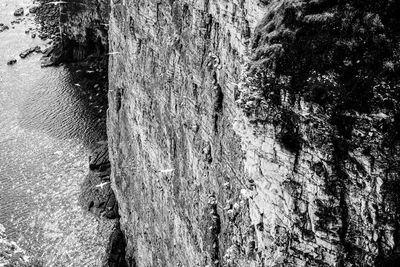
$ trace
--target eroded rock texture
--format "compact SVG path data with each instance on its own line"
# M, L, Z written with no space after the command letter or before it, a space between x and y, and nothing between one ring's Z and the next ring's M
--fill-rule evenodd
M384 99L396 99L398 26L394 18L398 5L395 1L347 1L331 1L188 0L168 1L146 0L112 0L110 27L110 51L115 52L110 58L110 79L108 129L113 188L120 206L121 226L127 241L126 259L131 266L388 266L396 266L399 240L398 214L399 208L398 183L397 100L387 104Z
M66 60L79 61L84 59L89 56L101 56L107 53L108 49L108 23L110 8L109 0L94 0L76 1L68 0L66 4L60 4L60 14L61 30L63 34L63 41Z
M99 216L111 219L118 218L118 205L116 201L115 196L111 188L110 181L110 163L108 157L108 149L107 144L97 144L91 151L89 166L90 170L83 183L80 197L80 201L83 207Z

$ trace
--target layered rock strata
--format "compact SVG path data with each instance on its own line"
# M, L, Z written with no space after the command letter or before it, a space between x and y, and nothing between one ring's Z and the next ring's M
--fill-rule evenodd
M110 50L114 52L110 61L110 81L108 123L112 186L120 207L121 227L127 242L126 261L132 266L386 266L397 263L398 247L397 141L396 128L397 103L389 110L371 104L370 98L363 98L360 103L374 108L363 109L335 102L337 95L348 97L340 88L350 90L353 99L358 99L360 84L343 79L334 79L348 72L353 77L359 75L375 75L387 85L375 88L384 100L384 93L396 89L396 76L380 76L380 69L374 69L374 63L384 64L389 71L397 69L396 53L378 55L367 51L348 58L335 57L336 53L360 51L363 40L373 49L381 43L393 48L399 31L391 12L397 8L383 1L361 5L356 1L347 4L325 1L260 1L256 0L198 1L153 1L113 0L110 24ZM340 36L333 36L343 50L331 48L317 42L305 42L307 35L318 40L317 30L325 29L332 22ZM310 52L318 62L330 61L341 68L338 72L328 64L316 65ZM389 131L394 133L391 139L392 147L385 147L384 138ZM302 68L309 70L305 79L300 76ZM362 32L353 31L350 25L356 25ZM315 87L304 87L305 82L313 83ZM328 53L320 53L318 47L325 49ZM331 20L349 22L342 25ZM366 65L350 68L361 62ZM307 96L312 88L313 96Z

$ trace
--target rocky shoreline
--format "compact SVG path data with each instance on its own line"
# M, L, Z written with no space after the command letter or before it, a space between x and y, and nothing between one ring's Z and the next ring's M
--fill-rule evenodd
M94 113L97 113L97 122L103 125L104 132L100 134L102 140L107 140L105 119L106 120L108 83L108 62L107 49L99 53L99 49L90 50L90 46L86 44L90 40L86 40L84 44L76 44L74 40L76 37L70 30L71 25L65 22L60 23L60 19L68 20L68 8L62 6L50 5L46 4L51 0L41 0L41 5L38 6L36 12L37 21L42 25L40 34L52 38L53 42L51 47L44 54L42 61L42 66L44 67L56 65L62 63L66 63L71 72L82 72L81 80L75 86L87 88L92 88L89 97ZM118 204L111 186L110 177L111 169L108 153L108 145L107 141L98 140L87 144L90 148L89 165L89 171L81 186L81 192L79 201L83 209L94 214L100 218L108 220L116 220L113 228L102 264L104 267L125 266L125 249L126 243L119 223ZM64 13L63 17L61 17L60 10ZM74 14L74 16L79 16L79 14Z
M19 7L14 12L15 19L10 22L10 26L1 21L0 25L0 33L15 27L14 25L22 22L26 20L26 16L35 15L35 20L37 24L37 27L30 27L25 30L25 34L29 34L33 39L37 37L46 42L46 46L37 46L31 47L23 51L18 55L22 60L34 53L43 54L42 61L42 65L43 67L55 65L60 63L61 52L61 38L60 31L56 28L59 26L58 22L60 14L57 5L50 4L51 1L47 0L41 0L28 7ZM7 61L7 65L13 65L17 63L17 58L11 58Z
M84 144L90 148L89 165L89 172L82 184L80 197L79 201L83 209L96 215L102 219L115 221L106 251L106 255L102 261L104 266L124 266L125 241L119 225L118 204L110 184L110 163L108 157L108 146L106 140L106 121L108 78L107 72L108 60L107 52L101 44L101 50L97 48L92 50L88 44L78 45L73 41L75 37L66 27L67 23L60 24L61 15L60 11L62 8L64 13L69 13L59 4L53 4L51 0L40 0L35 2L33 6L18 8L14 14L17 18L11 25L22 22L25 14L34 14L38 27L27 29L25 33L34 38L40 38L46 42L46 47L35 46L22 51L19 56L23 60L33 53L42 53L41 66L46 67L64 64L72 72L80 74L80 80L75 82L75 86L92 89L82 91L89 98L92 111L102 129L97 140L91 140ZM17 58L12 58L6 63L11 66L17 63ZM25 257L20 259L13 266L25 266L23 261ZM4 24L0 24L0 32L11 28Z
M82 73L79 77L80 81L76 81L75 85L79 87L90 88L89 95L91 102L97 109L99 120L105 122L107 98L106 96L108 88L107 69L108 60L106 55L92 55L89 50L87 57L78 60L68 57L70 48L67 40L72 36L61 35L65 29L63 25L60 25L60 11L63 7L56 4L51 4L52 0L40 0L39 5L35 7L36 20L40 25L38 32L40 38L50 39L51 46L43 51L42 66L46 67L65 63L71 72ZM99 141L86 144L91 149L89 160L90 169L87 178L82 186L82 201L90 199L100 199L104 198L111 199L107 202L112 202L113 196L110 188L104 192L94 189L96 185L109 180L110 170L110 164L108 158L108 152L107 141ZM117 217L117 208L112 205L113 214L105 217L113 219ZM39 49L35 47L21 53L24 57L28 54ZM106 138L105 123L104 126L104 131L101 135ZM104 203L100 201L99 206ZM93 213L100 215L97 211ZM97 203L98 201L92 201Z
M92 103L94 112L97 113L99 123L104 123L104 129L103 138L106 139L106 127L105 123L107 104L108 78L107 73L108 59L105 51L101 54L91 53L94 51L79 51L83 46L74 47L71 41L75 37L67 33L66 23L60 24L60 8L67 14L68 10L62 6L48 5L49 0L42 0L36 11L37 21L42 25L40 35L50 37L53 41L52 46L44 54L42 61L42 66L45 67L65 63L74 72L80 72L84 74L79 82L76 86L88 88L93 88L92 92L88 95ZM108 219L116 219L106 252L106 256L103 260L103 266L123 266L125 251L125 242L119 224L118 204L110 184L110 162L108 156L108 145L106 141L97 140L97 142L86 144L90 147L89 166L89 172L82 184L80 197L79 201L83 209L91 212L101 218ZM87 56L77 56L77 54L85 55Z

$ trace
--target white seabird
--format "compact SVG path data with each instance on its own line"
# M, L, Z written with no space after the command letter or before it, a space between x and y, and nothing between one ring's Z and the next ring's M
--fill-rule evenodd
M108 184L110 184L110 182L104 182L102 183L101 183L95 186L95 187L103 189L104 186Z

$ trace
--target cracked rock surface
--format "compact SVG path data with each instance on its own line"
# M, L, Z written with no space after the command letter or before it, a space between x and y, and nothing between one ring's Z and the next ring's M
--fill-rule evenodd
M109 219L114 219L118 217L118 204L116 201L115 196L111 188L110 181L110 163L108 157L108 149L107 144L97 144L92 150L89 157L90 158L89 165L89 173L86 177L82 185L82 189L80 197L80 201L82 206L89 211L90 211L99 216L105 217Z
M365 5L353 0L346 5L330 1L188 0L167 1L147 0L113 0L110 24L110 51L117 52L110 56L110 81L108 123L112 186L119 204L121 227L127 242L126 261L139 266L397 266L399 246L398 145L397 122L399 117L397 102L382 102L378 99L396 99L398 56L398 26L393 14L397 7L390 1L367 1ZM316 32L326 29L329 24L347 31L324 32L326 40L336 40L328 44L318 38ZM376 75L384 84L372 86L376 82L367 75ZM379 55L374 53L380 45L385 45L385 54ZM326 53L317 50L327 44ZM307 40L307 36L315 36L315 42ZM358 25L360 32L347 25Z

